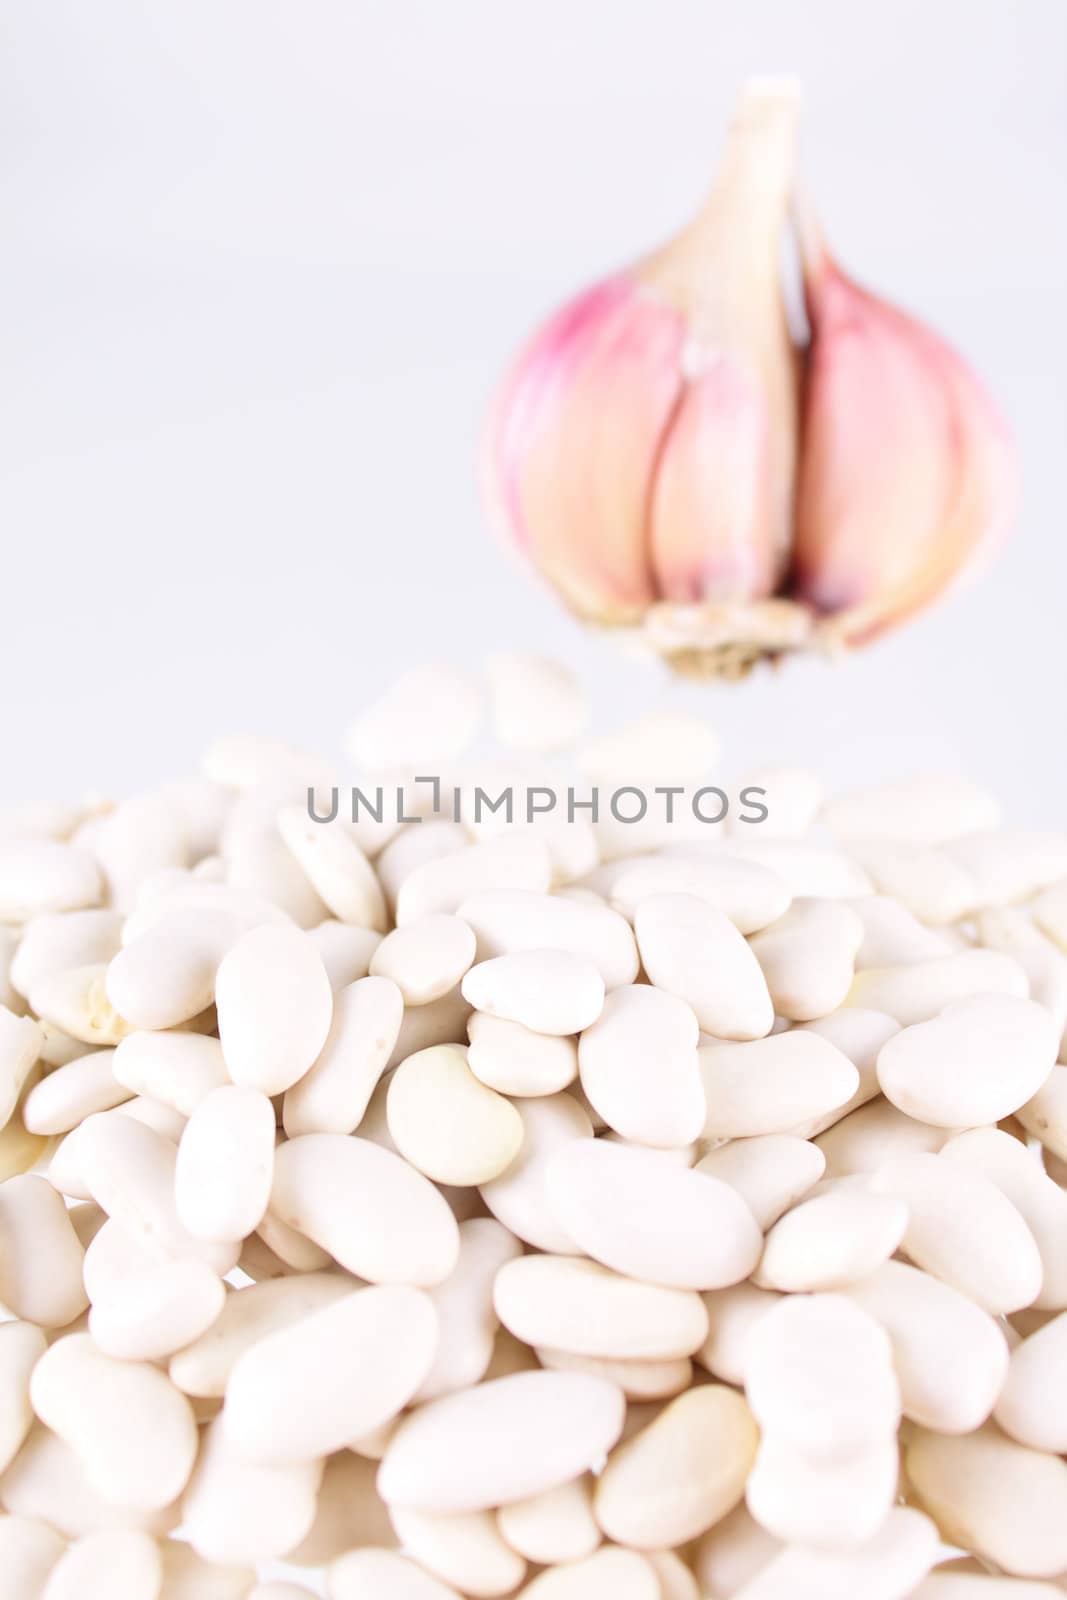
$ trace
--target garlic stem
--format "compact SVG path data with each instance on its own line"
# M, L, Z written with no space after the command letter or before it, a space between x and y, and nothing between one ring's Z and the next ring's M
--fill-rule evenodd
M694 334L713 336L726 308L751 300L754 277L777 288L780 236L786 219L794 171L800 99L798 86L792 79L762 78L749 80L728 131L724 158L712 186L696 216L678 236L652 255L639 272L672 303L687 308Z

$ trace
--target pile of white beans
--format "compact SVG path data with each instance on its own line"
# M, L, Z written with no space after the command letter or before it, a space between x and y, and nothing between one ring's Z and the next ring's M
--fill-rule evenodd
M269 739L216 740L200 775L111 803L29 807L0 822L0 1600L432 1600L520 1595L531 1600L974 1600L1062 1594L1067 1566L1067 836L1004 828L993 797L961 779L917 780L828 800L815 774L788 768L741 775L767 791L765 822L503 817L311 821L307 794L343 782L327 763ZM483 680L442 667L411 672L353 726L347 744L360 783L441 774L445 794L470 783L707 783L714 740L703 722L671 713L587 740L583 692L557 663L515 654L493 658ZM486 719L504 753L478 752Z

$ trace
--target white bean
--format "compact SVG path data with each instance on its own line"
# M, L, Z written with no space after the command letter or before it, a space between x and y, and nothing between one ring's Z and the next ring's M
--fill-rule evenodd
M271 1208L288 1226L297 1228L356 1275L376 1283L399 1283L426 1288L442 1281L454 1270L459 1250L458 1228L447 1204L431 1183L403 1159L361 1138L329 1134L311 1134L288 1140L276 1153Z
M839 1293L784 1297L752 1326L745 1376L745 1391L754 1416L767 1434L816 1460L840 1462L894 1435L899 1422L901 1402L889 1338L876 1320ZM812 1417L820 1419L818 1429L812 1427Z
M864 938L856 957L856 970L914 963L950 954L950 945L945 936L921 923L905 905L885 895L871 895L851 902L850 908L864 925Z
M158 1600L163 1582L163 1566L157 1543L146 1534L135 1530L111 1530L85 1536L72 1545L53 1568L42 1593L41 1600L96 1600L97 1595L112 1600Z
M165 915L116 954L107 967L106 994L117 1012L135 1028L164 1029L178 1026L206 1010L214 1001L216 975L222 958L241 932L238 920L224 912L182 908Z
M24 839L0 839L0 922L24 923L37 916L94 907L101 902L104 887L98 865L88 852L73 845L48 839Z
M916 1428L905 1442L903 1455L906 1474L922 1506L933 1516L946 1540L959 1543L1007 1571L1025 1577L1053 1577L1067 1568L1067 1464L1057 1456L1026 1448L1005 1436L993 1423L963 1436L948 1436Z
M45 1178L32 1174L11 1177L0 1184L0 1302L17 1317L50 1328L63 1327L78 1317L88 1304L82 1281L83 1250L62 1200Z
M134 1527L159 1536L176 1527L180 1515L176 1503L148 1513L113 1503L102 1496L89 1479L84 1463L71 1447L40 1422L35 1422L18 1454L0 1480L0 1502L13 1514L39 1518L72 1539L114 1527Z
M571 1035L591 1026L603 1010L605 990L601 975L593 961L571 953L547 949L522 951L480 962L468 971L461 986L465 998L482 1013L519 1023L540 1034Z
M23 1119L30 1132L49 1135L64 1134L75 1128L89 1116L112 1109L131 1099L133 1091L117 1081L113 1069L115 1050L103 1050L84 1055L59 1068L37 1083L27 1094L23 1109Z
M47 1341L41 1329L31 1323L22 1321L0 1322L0 1474L2 1474L17 1454L31 1427L33 1416L29 1395L29 1380L34 1366L47 1347Z
M776 1014L795 1021L809 1021L826 1016L843 1003L853 981L855 958L864 937L863 924L850 906L839 901L796 900L787 913L752 937L750 948L759 962Z
M384 933L387 922L385 899L377 878L351 827L339 820L327 823L316 821L301 806L283 806L278 814L278 829L286 846L331 914L346 923Z
M456 1045L441 1045L412 1054L398 1066L389 1083L387 1104L388 1128L401 1154L420 1172L440 1183L463 1186L484 1184L503 1174L519 1152L523 1137L523 1123L518 1111L504 1098L482 1084L468 1068L465 1051Z
M771 1559L738 1593L739 1600L853 1600L862 1594L864 1600L897 1600L917 1592L913 1586L928 1573L938 1554L939 1532L929 1517L910 1507L894 1506L871 1538L853 1549L840 1551L811 1549L800 1545L789 1546Z
M122 1114L121 1109L91 1118L79 1128L78 1154L90 1196L137 1242L158 1259L201 1259L221 1275L233 1268L240 1250L237 1241L205 1241L190 1234L178 1216L175 1201L175 1174L178 1148L166 1137L138 1121Z
M882 1440L841 1461L815 1460L773 1435L764 1435L746 1489L748 1508L766 1530L785 1542L841 1550L855 1549L874 1537L889 1513L897 1491L898 1453L895 1440Z
M369 971L373 974L391 979L400 989L405 1004L416 1006L441 998L459 983L475 959L476 940L472 930L457 917L439 912L419 919L386 935L371 959Z
M492 654L486 662L494 734L500 743L521 750L553 751L572 744L582 732L589 715L587 696L575 676L559 663L548 657L527 652L508 651Z
M418 1051L442 1044L463 1044L472 1009L458 988L439 999L418 1007L406 1007L394 1048L387 1064L387 1071Z
M553 876L553 861L545 843L534 835L505 835L427 858L406 872L396 892L396 922L400 928L431 914L459 914L469 925L471 919L461 909L469 899L478 900L483 892L498 894L543 894L549 889Z
M248 1565L281 1557L298 1545L312 1527L323 1466L320 1460L271 1465L252 1462L239 1455L229 1443L224 1415L209 1424L182 1500L182 1526L194 1550L205 1560L230 1565Z
M997 825L1000 808L995 796L961 776L947 775L900 780L836 797L823 807L822 819L836 836L845 840L856 838L899 840L934 845Z
M332 1600L460 1600L458 1592L449 1585L425 1572L412 1559L391 1550L370 1547L349 1551L332 1563L327 1574L328 1593Z
M539 1249L565 1254L578 1254L580 1248L557 1219L549 1202L546 1184L546 1171L554 1153L572 1140L592 1139L593 1127L587 1112L572 1095L564 1093L518 1101L515 1107L523 1125L523 1141L517 1155L500 1176L481 1186L482 1197L492 1213L516 1236Z
M119 949L122 924L122 915L112 910L87 910L44 914L31 920L25 926L11 962L10 980L17 993L26 998L36 980L44 975L86 965L97 965L109 962Z
M791 898L788 887L776 874L766 868L728 854L694 849L691 854L655 854L630 862L613 876L610 893L612 905L635 922L648 901L682 894L701 903L719 916L708 921L711 927L721 918L742 934L749 934L772 923L787 912Z
M902 1249L915 1264L951 1285L997 1316L1032 1304L1041 1289L1043 1268L1037 1245L1022 1216L992 1181L958 1161L947 1161L936 1155L921 1153L890 1158L875 1172L871 1181L877 1191L904 1199L910 1212Z
M796 1293L836 1289L867 1277L892 1256L901 1243L908 1221L908 1208L902 1200L851 1188L831 1187L787 1212L770 1230L754 1279L758 1286Z
M550 1095L568 1087L578 1075L577 1042L568 1038L537 1033L517 1022L474 1012L467 1023L470 1043L467 1058L469 1068L486 1086L509 1096L533 1097Z
M597 1261L631 1277L678 1288L713 1289L747 1278L758 1260L762 1244L760 1229L744 1201L731 1186L702 1172L668 1166L655 1152L599 1140L574 1140L555 1154L546 1171L548 1202L568 1233Z
M66 1545L61 1536L43 1522L16 1516L0 1515L0 1597L4 1600L41 1600L48 1577L65 1551Z
M233 1081L276 1095L298 1081L312 1066L326 1042L332 1019L333 1000L329 980L314 943L304 932L282 925L265 925L248 933L226 954L219 968L216 983L219 1035L227 1069Z
M708 1319L708 1335L694 1358L711 1373L739 1387L744 1385L749 1354L751 1330L783 1297L778 1293L760 1288L749 1281L722 1290L707 1292L702 1296Z
M743 1590L744 1585L754 1578L782 1549L782 1544L753 1519L746 1505L742 1504L703 1535L694 1547L693 1556L695 1570L702 1589L726 1600Z
M979 905L1005 904L1029 898L1067 875L1067 833L1001 828L974 833L955 840L945 848L968 871L978 886Z
M132 1032L116 1048L111 1062L115 1078L131 1092L162 1104L188 1117L208 1094L229 1081L221 1046L217 1039L187 1032L161 1033Z
M494 1286L494 1306L503 1325L526 1343L599 1358L667 1360L690 1354L701 1346L707 1334L707 1315L698 1293L636 1281L591 1262L579 1258L528 1256L507 1263L498 1271Z
M1062 1455L1067 1447L1067 1314L1061 1314L1018 1344L1011 1354L1003 1387L995 1407L995 1418L1000 1427L1015 1440L1032 1448Z
M93 1046L116 1045L130 1030L130 1024L115 1010L106 993L106 965L88 965L40 975L34 982L29 998L31 1007L41 1020L52 1024L74 1039Z
M883 1044L900 1029L895 1020L880 1012L846 1007L820 1019L800 1025L801 1029L823 1038L840 1050L851 1060L859 1075L859 1085L846 1103L812 1120L793 1131L811 1140L881 1093L877 1075L877 1058Z
M345 740L346 750L359 765L377 769L399 769L422 763L427 771L434 771L434 763L449 761L461 753L475 736L483 715L483 692L474 675L447 664L437 663L410 669L399 678L350 725Z
M35 1366L31 1379L31 1397L35 1413L75 1450L84 1463L92 1485L109 1501L136 1510L151 1511L166 1507L184 1488L197 1452L197 1430L190 1405L165 1375L149 1364L116 1360L100 1352L88 1334L72 1334L54 1343Z
M168 1539L161 1547L165 1583L159 1600L247 1600L250 1585L254 1582L254 1572L241 1567L225 1567L206 1562L187 1544Z
M708 1139L739 1138L786 1132L847 1102L858 1087L859 1073L845 1055L828 1041L809 1031L792 1031L749 1042L706 1045L699 1048L698 1057L707 1107L703 1136Z
M1032 1151L1008 1134L993 1128L973 1128L948 1140L942 1147L944 1158L958 1161L989 1178L1016 1208L1035 1239L1043 1263L1042 1287L1033 1304L1036 1309L1060 1310L1067 1306L1067 1193L1047 1176Z
M481 1381L491 1362L498 1321L493 1304L493 1283L500 1267L521 1254L520 1242L493 1218L473 1217L459 1224L460 1248L457 1265L449 1278L429 1292L438 1318L436 1347L432 1363L416 1392L417 1401L428 1400Z
M615 1448L598 1480L593 1501L597 1521L608 1537L636 1549L655 1550L687 1543L730 1512L740 1500L757 1450L758 1431L743 1397L724 1386L710 1385L692 1389L674 1400L646 1428Z
M273 780L242 791L230 809L220 841L220 853L225 869L226 887L232 885L273 904L285 920L304 930L319 924L331 911L283 839L278 826L278 814L284 806L306 801L306 788L289 780Z
M662 1600L663 1592L657 1572L649 1557L634 1551L605 1545L592 1555L576 1563L563 1565L542 1573L523 1588L519 1600Z
M933 1572L911 1593L910 1600L1060 1600L1062 1585L1032 1580L994 1576L974 1563L967 1565L962 1562L947 1564Z
M595 1109L616 1132L639 1143L668 1148L687 1145L699 1136L707 1112L698 1064L698 1024L691 1008L683 1000L648 985L634 985L615 989L607 996L601 1016L580 1037L578 1054L582 1088Z
M507 1504L564 1484L599 1462L615 1443L622 1429L625 1405L621 1390L606 1381L585 1375L551 1372L526 1372L488 1382L417 1408L400 1426L386 1452L379 1475L379 1492L388 1504L430 1512L474 1511ZM516 1437L527 1441L522 1453L514 1449Z
M475 1597L496 1597L512 1593L525 1577L526 1561L508 1545L498 1529L495 1516L487 1510L458 1513L432 1513L395 1507L390 1512L395 1531L405 1550L427 1571L444 1581L461 1586L463 1594Z
M188 839L182 815L172 799L158 791L148 791L128 797L95 822L91 847L105 877L112 905L123 912L134 908L141 885L160 869L187 867L189 859Z
M938 929L955 922L977 910L981 899L976 881L966 867L954 859L941 847L917 845L906 842L854 841L849 848L866 870L879 893L896 899L922 924Z
M774 1008L763 973L751 948L726 914L690 894L656 894L641 901L634 915L634 926L643 965L653 985L680 999L692 1009L702 1030L717 1037L742 1040L761 1038L770 1032L774 1019Z
M638 956L633 934L626 920L604 903L534 893L525 889L492 888L471 894L458 907L458 915L472 927L477 937L479 961L519 951L554 949L589 957L598 968L607 990L635 982L638 971Z
M335 993L355 981L368 975L374 954L382 938L374 929L356 927L333 919L326 919L308 932L316 945Z
M779 1218L807 1194L823 1176L827 1161L822 1151L813 1143L787 1134L772 1134L750 1138L733 1139L708 1152L697 1164L696 1170L730 1185L744 1200L761 1230L769 1230Z
M886 1261L876 1271L844 1292L879 1323L890 1337L904 1415L925 1426L946 1434L967 1433L980 1426L990 1414L1007 1370L1008 1348L1002 1329L990 1315L950 1285L902 1261Z
M847 856L827 846L807 840L748 838L731 840L728 848L731 854L746 862L762 866L776 875L793 897L836 899L849 899L871 893L872 885L865 871Z
M871 968L857 974L845 1003L881 1011L893 1017L904 1027L933 1020L950 1005L976 996L1001 995L1025 999L1028 993L1028 983L1018 961L1002 952L975 948L920 962L880 969Z
M223 1397L234 1365L243 1353L270 1334L284 1329L348 1295L355 1286L355 1281L338 1272L311 1272L258 1283L228 1295L216 1321L195 1340L172 1356L168 1373L179 1389L194 1397Z
M507 1542L520 1554L533 1562L546 1565L580 1560L593 1553L600 1543L602 1536L592 1511L592 1480L587 1474L557 1487L500 1508L497 1514L498 1525Z
M816 1136L815 1143L825 1158L827 1176L836 1178L874 1172L888 1160L898 1155L916 1152L934 1153L941 1149L949 1136L949 1130L914 1120L879 1095Z
M102 1353L124 1360L157 1362L202 1336L218 1320L226 1297L222 1281L205 1263L188 1260L170 1262L137 1271L107 1286L100 1295L94 1297L87 1327Z
M411 873L425 862L466 849L469 844L469 834L461 823L427 817L418 825L405 827L385 846L375 863L378 876L391 908L395 908L400 886Z
M5 1126L13 1114L28 1078L40 1055L44 1040L43 1030L38 1023L29 1018L17 1016L5 1006L0 1006L0 1128Z
M621 1388L628 1400L641 1401L670 1399L685 1390L692 1381L692 1363L688 1357L659 1360L623 1359L608 1359L576 1354L538 1346L535 1356L543 1367L553 1370L585 1373L604 1378Z
M286 1091L283 1115L288 1137L314 1132L351 1133L359 1126L373 1092L399 1039L404 1009L403 996L394 982L386 977L368 975L335 993L332 1023L323 1048L309 1070Z
M276 1124L273 1105L258 1089L225 1084L211 1091L193 1111L179 1141L175 1171L175 1204L179 1221L196 1238L219 1242L242 1239L255 1230L266 1211L271 1192Z
M225 1436L243 1458L266 1465L319 1459L393 1419L411 1399L429 1371L436 1349L438 1322L433 1304L420 1290L398 1286L362 1288L261 1339L237 1358L226 1386Z
M823 804L824 787L820 778L811 770L799 767L776 766L747 773L743 784L739 786L739 794L743 796L746 789L762 790L761 800L768 814L757 822L743 813L738 815L731 813L726 820L728 833L744 838L750 827L758 825L762 838L791 838L803 836L816 820Z
M1060 1159L1067 1160L1067 1066L1055 1065L1042 1086L1030 1100L1016 1111L1017 1120L1051 1152Z

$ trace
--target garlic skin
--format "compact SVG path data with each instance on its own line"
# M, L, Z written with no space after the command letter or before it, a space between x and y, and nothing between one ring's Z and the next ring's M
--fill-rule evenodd
M744 93L717 180L700 214L676 238L631 268L588 290L553 316L523 352L503 390L491 424L486 460L487 490L505 532L583 619L616 626L642 624L660 606L709 606L732 639L734 612L775 593L788 565L797 434L798 370L780 285L780 251L788 214L798 107L797 91L790 82L755 80Z
M581 617L611 624L635 621L656 597L644 530L648 495L662 439L679 400L685 325L677 311L657 302L632 275L619 275L585 292L551 319L525 352L501 398L490 447L490 488L495 488L508 531L520 547Z
M533 338L505 383L490 423L484 466L487 501L501 530L581 619L608 626L691 677L742 677L756 662L811 648L832 652L866 643L940 596L1007 529L1014 503L1014 459L1006 428L964 361L921 324L853 284L833 263L807 211L796 218L811 342L800 347L790 333L782 288L782 245L797 203L792 189L799 93L790 80L758 79L746 85L715 184L696 218L664 246L566 304Z
M961 576L981 564L1009 529L1017 499L1015 458L1008 430L981 385L960 357L931 330L853 283L832 260L811 215L802 210L798 218L811 339L806 378L803 457L799 475L792 588L796 596L826 618L822 632L845 645L862 645L934 602Z

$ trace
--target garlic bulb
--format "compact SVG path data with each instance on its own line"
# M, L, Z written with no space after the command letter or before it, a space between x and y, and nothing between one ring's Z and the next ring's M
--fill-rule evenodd
M504 532L582 619L627 630L686 673L739 677L757 661L805 647L863 643L937 595L1005 519L1011 463L1001 423L963 363L920 325L853 286L831 262L810 224L805 229L805 286L812 334L804 348L789 333L781 266L793 193L798 94L789 80L758 79L746 86L716 182L694 222L659 250L576 297L537 332L507 379L489 428L485 475L490 500Z
M980 384L960 357L927 327L851 282L833 262L813 221L801 211L800 231L807 309L812 332L807 364L803 456L799 475L792 591L826 618L825 631L847 644L864 644L936 599L963 571L987 554L1009 527L1015 507L1015 459L1008 433Z

